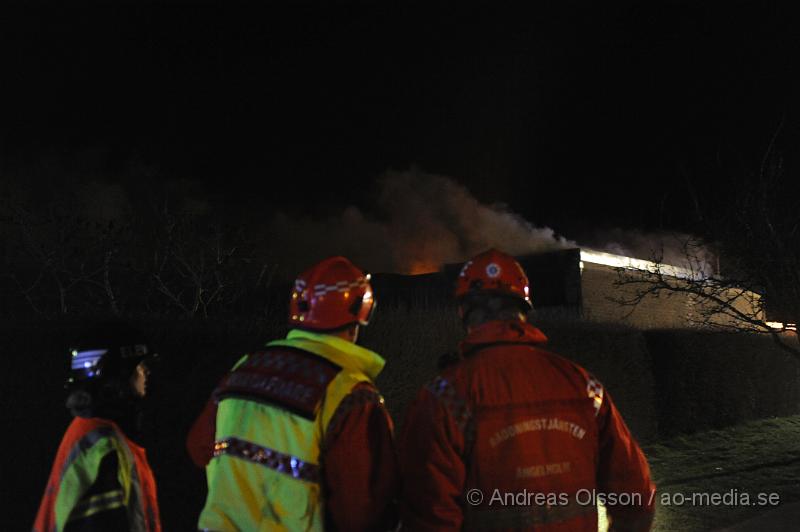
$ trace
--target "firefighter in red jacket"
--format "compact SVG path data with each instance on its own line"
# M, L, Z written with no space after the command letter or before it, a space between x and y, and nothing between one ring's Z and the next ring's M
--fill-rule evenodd
M208 495L197 526L202 530L223 531L306 530L334 529L352 531L389 529L397 522L394 507L398 481L392 422L373 380L385 365L381 356L356 344L360 326L367 325L375 305L369 277L343 257L334 257L321 261L297 278L290 298L289 333L285 339L269 342L264 350L245 355L221 381L188 435L187 448L197 466L206 466Z
M114 322L102 324L85 334L70 351L70 376L67 383L68 393L67 406L75 416L62 439L33 528L34 532L90 532L112 531L161 532L155 480L144 450L139 443L139 419L141 400L146 394L149 361L154 357L140 333L124 324Z
M653 520L654 489L646 460L604 387L585 369L540 347L547 340L544 334L525 320L531 306L527 276L514 258L492 249L466 263L458 276L456 294L467 336L460 346L460 359L419 392L407 415L400 440L400 465L404 475L401 508L403 526L415 531L478 530L597 531L598 525L596 501L605 502L611 530L648 531Z

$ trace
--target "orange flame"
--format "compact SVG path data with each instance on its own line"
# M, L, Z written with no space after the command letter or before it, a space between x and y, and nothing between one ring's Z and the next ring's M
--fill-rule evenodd
M416 275L428 273L438 272L440 269L440 264L427 260L418 260L410 263L407 268L405 273L409 275Z

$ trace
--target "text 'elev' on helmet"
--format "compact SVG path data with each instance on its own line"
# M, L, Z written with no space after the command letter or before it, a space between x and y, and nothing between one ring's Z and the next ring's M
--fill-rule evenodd
M376 304L370 282L370 275L363 272L343 256L334 256L321 261L304 272L296 279L291 294L289 314L289 325L296 328L318 330L336 330L353 324L368 325Z
M107 378L128 378L139 363L143 361L152 359L159 356L151 351L142 333L136 329L116 322L108 322L95 326L69 348L70 368L67 385L75 384L82 381L97 380Z
M511 297L519 300L527 308L532 308L530 293L529 281L522 267L513 257L495 249L491 249L476 256L464 264L457 279L455 295L459 301L471 295L494 294Z

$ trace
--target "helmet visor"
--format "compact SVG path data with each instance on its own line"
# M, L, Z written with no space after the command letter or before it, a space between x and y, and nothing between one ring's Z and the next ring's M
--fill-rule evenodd
M71 373L73 378L80 379L92 378L99 375L99 364L103 356L108 353L108 349L91 349L81 350L73 349L71 352Z
M358 323L365 326L369 324L374 314L377 303L370 287L369 286L362 297L361 303L356 316Z

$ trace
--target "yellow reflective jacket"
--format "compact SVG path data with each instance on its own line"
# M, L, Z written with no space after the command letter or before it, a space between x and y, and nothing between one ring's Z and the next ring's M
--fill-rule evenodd
M199 529L212 531L323 530L324 511L321 493L320 462L321 446L331 419L338 406L357 384L364 382L372 383L386 362L377 354L338 337L293 329L285 339L270 342L264 351L245 355L234 367L214 392L218 401L214 456L207 466L208 496L199 520Z
M98 525L87 524L84 520L105 512L124 508L128 524L125 530L140 532L161 532L161 527L157 499L155 478L147 460L146 451L127 437L115 422L107 419L74 417L60 444L47 486L33 528L34 532L59 532L71 526L84 530L95 529ZM116 458L117 467L116 476L118 484L110 490L98 492L96 483L102 463L110 454Z

